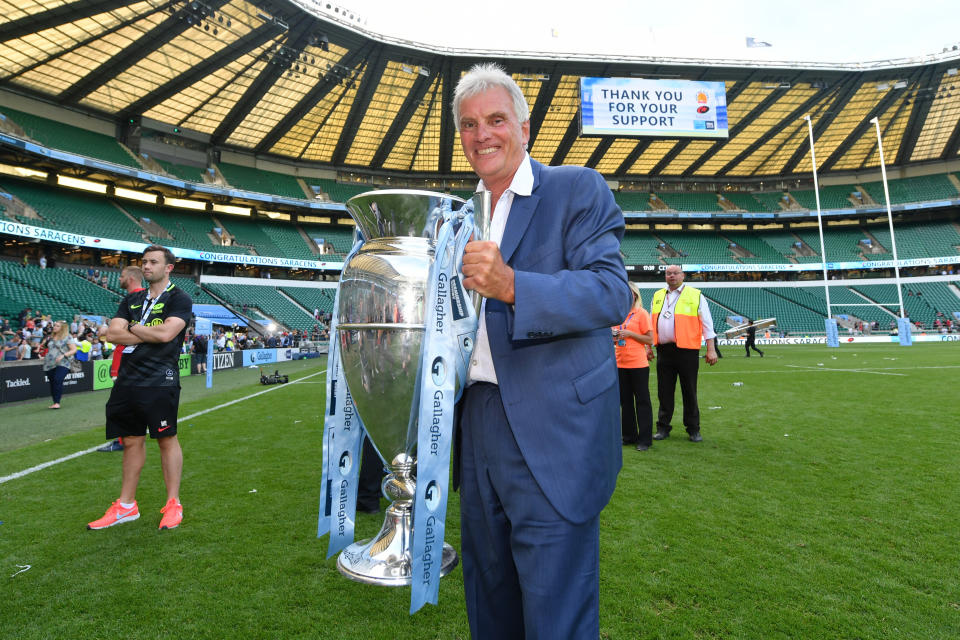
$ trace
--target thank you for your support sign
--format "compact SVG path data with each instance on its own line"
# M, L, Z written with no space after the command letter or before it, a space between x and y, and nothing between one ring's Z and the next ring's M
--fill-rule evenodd
M728 129L725 84L721 82L706 82L679 80L656 80L636 78L581 78L581 135L698 137L703 138L728 138Z

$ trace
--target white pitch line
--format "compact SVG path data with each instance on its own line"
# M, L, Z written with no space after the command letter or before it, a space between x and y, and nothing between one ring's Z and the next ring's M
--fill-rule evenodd
M879 375L898 376L906 376L907 374L861 369L839 369L823 367L813 367L788 364L784 366L811 371L845 372L866 373Z
M79 451L57 459L43 463L16 473L6 476L0 477L0 484L5 483L44 469L76 458L98 450L98 449L104 445L100 444L85 450ZM178 417L178 422L188 420L232 405L264 394L273 391L286 387L288 385L280 385L206 409L183 417ZM300 381L327 372L323 370L294 381L288 384L296 384Z
M699 375L730 375L735 376L759 374L774 374L795 373L795 371L781 370L733 370L715 369L705 370L701 367ZM943 365L939 366L896 367L877 367L876 371L908 371L930 369L938 370L943 369L960 369L960 365ZM810 370L847 371L839 369L826 369L819 367L809 367ZM804 365L798 365L786 364L785 367L802 368L806 368ZM875 371L858 369L853 371L869 373Z

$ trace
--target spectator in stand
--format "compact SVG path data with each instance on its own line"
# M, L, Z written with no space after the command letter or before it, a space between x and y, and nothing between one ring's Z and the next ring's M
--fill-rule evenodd
M11 330L11 326L8 319L3 315L0 319L0 332L5 332Z
M75 314L73 320L70 324L70 332L74 334L78 332L80 325L80 316Z
M36 350L39 347L42 340L47 331L47 326L50 326L49 323L45 326L40 326L44 323L35 323L35 328L27 335L25 332L24 338L28 340L32 349Z
M24 338L21 338L21 340L17 350L17 360L27 360L31 359L31 355L32 351L30 343Z
M25 306L18 315L18 326L21 327L25 326L26 319L31 316L31 308Z
M4 361L14 361L18 359L18 348L22 338L16 333L12 331L4 334L4 344L2 348Z
M45 255L41 255L38 262L40 269L46 269L47 265L47 259Z
M90 354L92 350L92 331L89 329L85 329L81 337L76 355L76 359L81 362L90 361Z
M89 360L99 360L103 359L103 346L99 336L91 336L90 339L91 345L91 349L89 353Z
M65 321L56 321L54 325L52 334L47 342L48 351L44 359L42 367L50 383L53 404L48 408L53 409L60 409L60 402L62 394L63 382L70 370L71 358L78 352L77 343L69 336L69 327Z

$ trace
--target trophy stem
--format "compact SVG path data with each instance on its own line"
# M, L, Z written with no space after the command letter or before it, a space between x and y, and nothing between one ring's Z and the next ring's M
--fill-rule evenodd
M410 584L412 575L411 556L413 498L415 494L415 481L411 473L413 466L410 457L400 454L390 466L391 472L383 482L384 494L393 501L386 510L384 522L379 532L373 539L356 542L342 551L338 558L338 570L348 578L360 582L385 586L402 586ZM457 566L459 559L451 545L443 543L440 576L446 575Z

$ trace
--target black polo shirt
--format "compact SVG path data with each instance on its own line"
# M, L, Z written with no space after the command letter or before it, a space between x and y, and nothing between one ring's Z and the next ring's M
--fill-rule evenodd
M149 288L129 294L120 303L116 317L148 326L161 325L169 316L184 319L185 326L173 340L163 343L143 343L126 347L125 346L115 386L158 387L179 386L179 371L178 362L187 327L192 317L192 301L188 294L171 283L156 300L149 298Z

